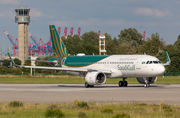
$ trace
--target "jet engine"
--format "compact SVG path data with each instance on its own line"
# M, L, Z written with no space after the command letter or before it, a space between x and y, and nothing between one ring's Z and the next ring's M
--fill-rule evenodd
M106 81L106 75L104 73L95 71L91 71L93 72L88 72L85 77L86 82L90 85L100 85L105 83Z
M157 78L157 76L155 77L146 77L147 81L148 81L148 84L152 84L156 82ZM137 81L142 84L146 84L145 79L145 78L141 77L136 79L138 80Z

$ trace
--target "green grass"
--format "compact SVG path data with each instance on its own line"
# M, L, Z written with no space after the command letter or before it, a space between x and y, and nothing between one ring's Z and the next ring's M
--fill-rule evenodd
M121 117L132 118L179 118L180 116L180 106L178 105L169 105L161 103L160 104L156 104L136 103L98 103L90 104L88 101L88 107L80 107L75 103L68 103L56 104L57 108L48 110L50 109L47 108L52 104L40 104L24 103L23 107L9 107L8 104L10 103L0 103L0 118L10 118L14 117L19 118L39 118L54 117L59 117L63 116L65 118L76 118L80 117L97 118L117 118ZM113 112L101 112L105 109L113 109Z
M31 76L23 77L20 76L16 77L0 77L0 83L29 83L36 84L34 83L41 84L60 84L58 83L65 84L84 84L85 82L84 78L80 77L72 76L67 76L51 77L29 77ZM180 84L180 78L179 76L175 76L167 77L169 76L164 77L164 78L160 76L160 78L159 76L156 82L156 84ZM123 79L120 78L116 79L112 78L114 79L108 79L106 80L106 84L116 84L121 80ZM128 78L127 80L129 84L138 84L138 80L137 82L136 78Z

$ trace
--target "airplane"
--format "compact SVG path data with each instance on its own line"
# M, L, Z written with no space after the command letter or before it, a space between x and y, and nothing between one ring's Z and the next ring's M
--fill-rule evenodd
M156 82L157 78L157 76L161 75L165 72L165 68L164 66L168 65L172 62L171 61L167 52L166 50L166 56L167 62L163 64L160 61L160 60L153 56L147 55L93 55L77 54L76 56L72 55L69 54L62 40L58 34L54 25L49 25L52 42L54 56L58 57L57 58L58 64L61 64L62 67L54 67L32 66L23 66L27 68L47 69L58 70L80 76L85 77L85 88L94 87L94 85L101 85L105 83L106 82L106 78L123 78L121 79L123 80L118 82L119 87L127 87L129 82L125 81L128 78L137 78L137 80L140 84L144 84L144 87L150 87L150 84L152 84Z

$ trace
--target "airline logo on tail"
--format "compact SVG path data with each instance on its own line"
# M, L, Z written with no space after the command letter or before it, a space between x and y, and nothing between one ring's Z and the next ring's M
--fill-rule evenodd
M61 58L60 60L63 61L61 59L63 58L61 57L65 57L70 56L70 55L67 50L62 40L57 32L57 31L54 25L50 25L50 27L49 25L50 31L52 43L54 56L59 57Z

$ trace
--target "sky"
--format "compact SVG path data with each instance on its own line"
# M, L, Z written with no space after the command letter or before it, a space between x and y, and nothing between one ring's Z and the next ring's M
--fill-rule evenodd
M55 25L57 29L57 27L61 27L61 32L60 36L64 35L64 28L67 27L68 35L70 34L70 28L73 27L74 29L74 34L77 34L78 27L81 27L81 35L85 32L93 31L98 32L99 29L102 34L107 33L114 37L118 38L120 31L125 29L132 28L136 28L141 35L146 30L146 38L151 36L151 34L157 32L160 36L160 38L163 38L166 44L174 44L180 34L180 0L174 0L173 1L167 0L0 0L0 50L2 46L3 53L8 47L12 47L11 43L4 33L4 29L11 35L15 38L18 38L18 25L15 21L15 9L25 5L27 5L27 8L30 8L30 17L29 32L39 40L41 37L44 42L47 42L49 37L49 25ZM32 39L28 38L30 42L33 42Z

